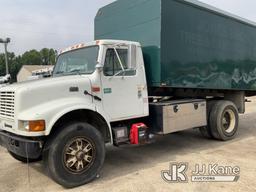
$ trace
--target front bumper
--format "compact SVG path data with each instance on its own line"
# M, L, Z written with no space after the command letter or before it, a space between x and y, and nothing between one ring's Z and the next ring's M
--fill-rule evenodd
M7 132L1 131L0 132L0 145L1 145L7 149L7 150L12 152L17 155L25 158L36 159L37 159L41 156L42 152L43 141L41 140L33 140L28 138L15 135Z

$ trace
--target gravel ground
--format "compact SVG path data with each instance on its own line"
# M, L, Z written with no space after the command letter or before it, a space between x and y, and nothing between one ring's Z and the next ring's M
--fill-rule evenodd
M126 192L146 191L150 192L159 191L163 192L176 191L228 191L232 192L241 191L253 192L256 191L255 177L256 167L256 104L256 100L254 97L251 103L247 103L247 114L241 115L239 135L235 140L227 142L220 142L203 138L200 134L198 130L191 130L162 137L155 143L146 146L134 147L125 147L121 148L107 147L107 154L105 164L101 174L99 178L90 184L67 191L76 192L101 192L105 191L112 192ZM28 165L18 162L11 158L4 148L0 148L0 192L54 192L65 191L65 189L52 181L45 173L41 162ZM161 177L161 170L168 170L170 162L189 162L188 178L190 178L192 170L196 164L217 164L225 166L239 166L241 171L239 182L225 183L193 183L190 181L187 183L167 183Z

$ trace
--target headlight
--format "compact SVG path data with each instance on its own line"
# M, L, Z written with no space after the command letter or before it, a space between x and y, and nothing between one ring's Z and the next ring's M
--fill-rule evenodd
M35 121L24 121L23 124L24 129L30 132L38 132L45 131L45 121L43 120L37 120Z

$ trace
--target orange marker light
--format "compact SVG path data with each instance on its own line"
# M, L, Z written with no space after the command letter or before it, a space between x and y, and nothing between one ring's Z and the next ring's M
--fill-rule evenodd
M29 121L29 131L34 132L40 132L45 130L45 121L43 120L39 120L35 121Z

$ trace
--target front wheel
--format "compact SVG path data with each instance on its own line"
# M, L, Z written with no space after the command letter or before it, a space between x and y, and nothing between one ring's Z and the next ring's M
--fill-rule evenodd
M81 122L79 123L74 123L70 124L62 129L60 129L61 131L52 141L50 147L44 154L44 161L50 175L56 182L65 187L68 188L76 187L87 183L95 179L102 167L104 162L105 154L105 147L104 140L100 132L94 127L86 123Z

